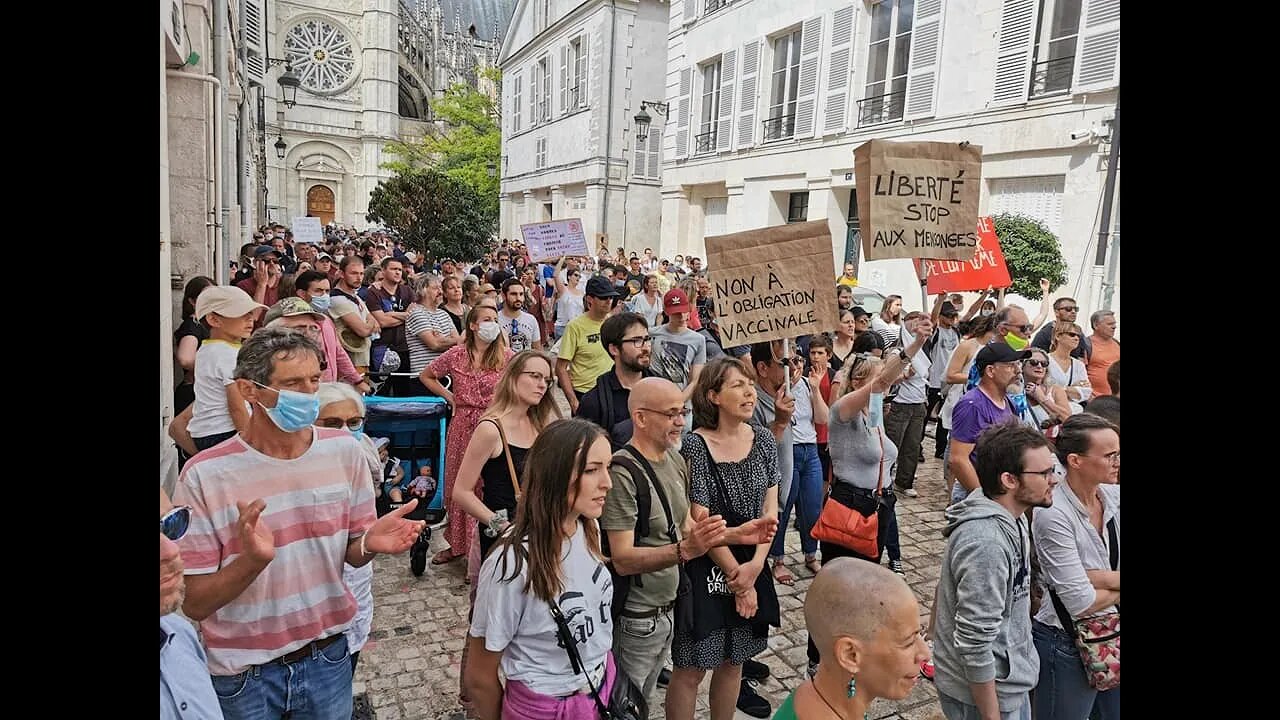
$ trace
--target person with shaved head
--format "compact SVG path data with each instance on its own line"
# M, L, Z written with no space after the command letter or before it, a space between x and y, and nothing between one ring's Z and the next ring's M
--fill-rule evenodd
M903 578L883 566L841 556L824 565L808 589L803 608L807 628L822 657L813 678L800 685L775 713L774 720L833 720L863 717L874 699L902 700L910 693L918 679L919 665L929 658L929 650L920 633L918 602Z
M777 526L777 517L752 520L730 530L720 514L710 515L704 507L695 518L690 512L688 465L679 450L684 422L683 393L672 381L650 376L634 383L627 402L634 429L630 442L614 454L610 469L612 485L600 520L615 573L630 580L625 596L615 589L613 613L618 627L613 637L615 662L648 697L652 694L668 656L676 626L673 614L680 577L679 566L715 547L740 544L757 544L771 538ZM644 503L641 498L657 494L657 499ZM648 485L647 491L640 491L640 482Z

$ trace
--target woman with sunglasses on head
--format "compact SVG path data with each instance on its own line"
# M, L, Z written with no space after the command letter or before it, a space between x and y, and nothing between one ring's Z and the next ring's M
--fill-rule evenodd
M1066 395L1070 401L1083 404L1091 398L1093 393L1084 363L1070 354L1081 344L1083 337L1083 332L1080 326L1072 322L1058 321L1053 324L1053 335L1050 345L1049 381L1065 389Z
M608 620L612 598L611 575L605 568L598 523L611 482L608 471L612 450L602 428L584 419L554 421L541 432L528 451L522 498L511 528L498 539L480 572L472 622L467 640L469 661L461 677L468 694L475 699L476 716L484 720L594 720L599 717L592 686L606 705L617 674L611 651L614 625ZM579 663L571 662L568 647L575 648ZM559 627L556 614L565 622L568 637ZM507 680L504 688L499 679L499 667Z
M485 411L493 400L495 387L512 354L497 322L497 311L492 301L471 308L467 316L466 332L462 342L449 349L421 372L418 378L429 392L444 398L454 412L448 424L445 470L445 496L448 520L445 536L451 547L440 551L432 559L432 565L441 565L466 555L471 546L471 533L474 527L465 513L452 499L453 491L466 449ZM448 390L439 381L447 375L452 379Z
M555 311L554 336L558 339L562 337L569 322L585 312L584 286L581 280L582 274L580 269L570 268L562 281L560 272L567 258L562 256L554 271L555 293L554 297Z
M365 408L362 397L350 384L335 382L327 382L320 385L317 392L320 405L319 414L314 424L319 427L348 430L359 443L370 468L370 483L376 494L380 494L380 480L382 473L382 465L371 439L362 432L365 419ZM345 631L350 651L352 670L354 674L360 652L370 633L373 610L372 580L373 576L373 562L357 568L344 563L343 572L344 583L349 587L357 602L357 612L349 628Z
M1068 402L1065 389L1048 382L1047 376L1051 362L1046 352L1040 348L1027 348L1033 354L1022 362L1022 383L1027 402L1026 408L1019 414L1022 422L1033 428L1041 431L1051 438L1056 436L1058 431L1056 426L1072 414L1072 408Z

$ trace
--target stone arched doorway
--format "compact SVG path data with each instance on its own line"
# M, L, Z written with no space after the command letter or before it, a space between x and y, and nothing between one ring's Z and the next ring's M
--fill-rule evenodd
M335 201L333 190L323 185L314 185L307 190L307 215L319 218L322 225L327 225L334 221Z

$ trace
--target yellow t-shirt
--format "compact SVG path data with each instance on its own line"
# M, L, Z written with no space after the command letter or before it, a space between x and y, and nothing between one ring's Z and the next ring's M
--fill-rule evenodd
M842 285L852 287L857 287L858 283L857 279L852 279L841 275L837 280L837 285Z
M601 342L600 329L603 321L594 321L585 313L570 321L566 326L558 358L570 361L570 377L576 392L585 393L594 387L599 376L613 368L613 361Z

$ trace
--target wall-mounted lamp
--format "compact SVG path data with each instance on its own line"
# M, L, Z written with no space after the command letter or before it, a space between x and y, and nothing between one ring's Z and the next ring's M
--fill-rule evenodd
M287 147L286 143L283 141L282 136L278 136L277 140L274 144L274 146L278 159L284 159Z
M638 143L643 144L647 138L652 117L645 111L646 107L650 107L665 117L667 116L669 107L667 103L648 101L642 101L639 112L634 118L636 125L636 136Z

